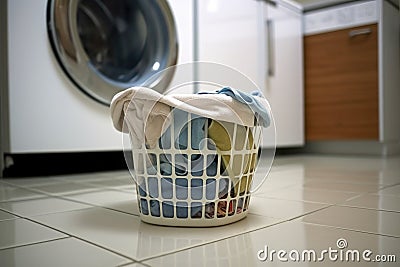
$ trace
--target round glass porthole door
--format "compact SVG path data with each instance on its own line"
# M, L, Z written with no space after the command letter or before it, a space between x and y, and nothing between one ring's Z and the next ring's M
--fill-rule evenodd
M51 43L56 56L61 66L73 82L86 94L101 103L109 105L113 96L118 92L129 87L138 85L147 86L161 92L166 88L174 73L167 72L164 76L153 76L158 72L177 63L178 47L176 31L173 16L168 3L164 0L50 0L48 7L48 30ZM158 77L150 80L149 77Z

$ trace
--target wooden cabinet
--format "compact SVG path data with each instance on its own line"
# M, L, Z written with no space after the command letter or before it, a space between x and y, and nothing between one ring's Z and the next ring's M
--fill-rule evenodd
M311 152L326 153L373 154L387 155L400 153L400 48L400 25L399 6L392 1L382 0L373 0L369 1L358 1L341 5L327 7L304 13L305 95L306 149Z
M370 24L336 31L311 35L304 37L305 65L305 110L306 140L310 141L325 140L379 140L379 110L378 75L378 29L377 24Z

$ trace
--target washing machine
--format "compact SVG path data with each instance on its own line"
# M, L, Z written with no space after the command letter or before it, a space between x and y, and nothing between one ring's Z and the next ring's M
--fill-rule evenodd
M126 88L137 85L145 85L159 91L166 87L173 77L173 73L152 79L157 72L170 66L193 60L193 0L37 0L9 0L0 2L1 24L1 155L2 172L15 164L19 155L27 155L63 153L122 151L122 135L115 131L110 118L109 105L114 94Z

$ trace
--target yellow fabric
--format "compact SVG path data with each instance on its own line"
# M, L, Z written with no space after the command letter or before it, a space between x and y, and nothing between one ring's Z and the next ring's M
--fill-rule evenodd
M233 143L234 131L234 123L222 122L212 120L208 128L208 137L212 139L216 145L217 151L221 156L224 165L229 176L233 182L235 197L238 193L243 194L246 190L246 187L250 186L252 177L251 173L254 169L256 165L256 153L251 154L251 148L253 148L254 142L253 136L251 130L247 131L248 127L240 125L237 125L235 139ZM234 146L235 150L248 150L249 152L243 155L243 160L241 155L233 155L232 160L232 143ZM243 167L242 171L242 163L244 160ZM249 191L248 187L247 191Z

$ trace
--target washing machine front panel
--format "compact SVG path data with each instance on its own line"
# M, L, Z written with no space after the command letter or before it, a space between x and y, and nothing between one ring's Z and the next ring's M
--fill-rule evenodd
M6 142L8 149L4 152L11 153L32 153L94 151L122 150L122 136L113 127L108 107L97 102L83 94L65 73L55 56L49 41L47 20L48 0L9 0L7 8L8 18L7 28L8 60L8 92L9 138ZM180 43L178 62L190 61L192 56L192 42L190 38L192 17L182 15L191 11L192 3L188 0L175 0L169 1L177 27L177 31Z
M132 86L145 85L161 92L172 79L173 73L167 72L167 76L154 79L148 79L160 70L176 64L178 55L178 47L176 27L170 5L164 0L151 1L145 0L128 0L118 1L96 0L50 0L48 7L48 23L49 35L53 49L64 71L79 88L98 102L109 105L112 98L117 92Z
M99 104L82 94L63 72L54 56L48 40L46 18L48 0L37 0L33 2L29 0L10 0L7 7L8 31L7 35L8 49L8 74L9 136L7 153L33 153L120 150L122 137L113 127L107 107Z

